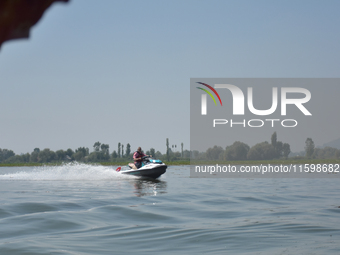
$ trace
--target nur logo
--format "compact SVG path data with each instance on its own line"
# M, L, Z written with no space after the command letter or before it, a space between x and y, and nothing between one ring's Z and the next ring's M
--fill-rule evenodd
M255 115L261 116L270 115L275 112L278 106L279 102L279 97L281 100L281 116L287 115L286 109L288 104L294 105L305 115L312 115L306 108L303 104L307 103L311 99L311 95L310 91L304 88L292 87L281 87L281 98L278 94L278 88L273 86L272 91L272 104L270 108L265 110L259 110L254 107L253 102L253 88L248 86L247 91L247 103L249 111ZM235 85L227 84L215 84L215 88L220 89L227 89L231 92L233 99L233 115L244 115L245 111L245 97L241 89ZM207 115L207 98L206 94L201 94L201 115ZM219 100L222 107L222 102L220 97L214 88L207 84L200 82L196 82L205 86L215 93ZM287 98L287 94L301 94L305 96L301 98ZM209 90L202 88L196 87L208 93L213 100L216 106L217 105L216 100Z
M202 94L201 97L201 113L202 115L206 115L207 113L207 96L206 94ZM215 93L215 94L218 98L221 105L222 107L222 102L220 97L219 95L214 88L207 84L201 82L197 82L197 83L205 86L211 90L211 91ZM216 105L217 105L216 101L214 97L211 93L211 92L206 89L199 87L197 87L197 88L202 90L206 92L206 93L210 95L210 96L213 100L215 104Z

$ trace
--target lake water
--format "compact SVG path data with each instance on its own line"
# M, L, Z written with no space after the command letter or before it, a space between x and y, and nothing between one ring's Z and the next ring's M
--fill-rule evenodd
M190 178L190 166L170 166L167 171L159 180L151 181L121 175L115 172L114 167L96 166L81 164L69 164L55 167L26 167L0 168L0 254L122 254L126 253L151 254L340 254L340 184L338 179L214 179Z

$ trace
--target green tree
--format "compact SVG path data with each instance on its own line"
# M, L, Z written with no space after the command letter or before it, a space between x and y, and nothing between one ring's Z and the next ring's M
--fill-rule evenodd
M289 154L290 154L291 150L290 149L290 145L288 143L284 143L283 146L283 155L285 159L287 159Z
M23 162L29 162L30 160L30 155L31 154L27 153L22 155L21 156L23 160Z
M248 150L249 152L250 148L247 144L237 141L233 143L233 145L227 147L224 153L224 159L227 160L246 160L247 158Z
M129 143L126 145L126 156L127 158L130 157L131 149L131 147Z
M107 144L101 144L101 158L105 160L108 160L110 156L108 155L110 155L109 152L109 145Z
M30 158L30 162L38 162L39 160L38 156L40 152L40 149L38 148L34 148L33 152L31 154Z
M307 138L305 144L306 157L309 158L311 158L313 155L315 147L314 143L312 139L313 138Z
M35 151L32 152L30 158L30 162L38 162L39 158L38 160L38 156L40 151L39 149L39 152Z
M122 145L122 151L121 154L123 158L124 156L124 145L122 143L121 147Z
M84 160L84 155L82 151L76 151L74 155L74 159L77 161L81 161Z
M85 157L89 155L89 149L84 147L79 147L79 148L75 150L75 152L73 156L75 160L79 161L83 161L85 158Z
M29 162L30 153L29 155L28 153L26 154L17 155L10 157L9 160L8 158L6 162L12 161L10 162L12 163L25 162Z
M169 145L169 140L170 139L166 138L166 154L168 162L169 160L169 148L170 150Z
M64 150L57 150L56 152L56 156L57 160L61 161L65 159L66 153Z
M95 143L94 142L94 146L93 144L94 151L99 152L100 150L101 143L99 141Z
M181 143L181 156L183 159L183 143Z
M334 158L334 159L338 158L339 150L335 148L330 147L326 147L324 148L315 148L314 151L313 155L315 158L324 159L330 159Z
M118 158L122 157L121 156L121 144L119 141L118 146Z
M171 161L177 160L180 159L181 155L180 152L173 152L171 155Z
M281 141L277 141L276 144L275 151L276 153L276 157L279 158L282 156L283 152L283 143Z
M271 144L275 151L276 156L274 157L277 158L281 158L283 155L284 154L283 149L283 143L281 141L277 141L277 134L278 133L274 132L271 137Z
M80 147L74 151L76 152L74 153L81 152L82 153L84 157L88 155L89 155L89 149L84 147Z
M190 151L188 150L184 150L183 153L183 158L190 158Z
M274 148L272 144L270 144L267 142L263 142L255 145L251 148L250 149L247 155L247 158L250 160L270 160L275 158L276 157L276 153Z
M114 150L112 154L112 158L115 159L118 157L117 152Z
M276 148L277 138L277 134L278 133L274 132L271 137L271 145L275 148Z
M56 159L56 155L55 152L52 151L48 148L45 149L39 152L38 159L39 157L39 162L45 163L50 162Z
M156 158L161 159L163 155L162 154L160 151L157 151L154 156Z
M1 150L0 148L0 161L4 161L16 155L15 154L12 150L5 149Z
M13 156L12 156L6 159L5 162L6 163L20 163L24 162L23 157L19 155L15 155Z
M90 153L90 154L87 159L89 162L96 162L100 159L98 159L98 155L101 153L98 152L94 152Z
M71 159L74 153L74 151L73 150L69 148L68 150L67 148L66 155L69 156Z
M218 146L215 145L213 148L209 148L206 152L206 155L207 159L212 160L217 160L221 157L220 156L224 151L222 147Z
M192 150L194 151L191 151L191 158L194 159L198 159L200 155L200 152L196 150Z
M151 148L150 150L150 154L147 155L153 155L151 156L155 157L156 153L154 148Z

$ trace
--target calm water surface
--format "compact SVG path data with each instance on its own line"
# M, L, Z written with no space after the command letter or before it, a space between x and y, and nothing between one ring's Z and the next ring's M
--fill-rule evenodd
M126 253L151 254L340 254L340 186L339 179L205 179L189 178L189 166L171 166L166 173L157 181L147 181L115 173L114 167L92 166L81 164L69 164L56 167L26 167L0 168L0 254L122 254Z

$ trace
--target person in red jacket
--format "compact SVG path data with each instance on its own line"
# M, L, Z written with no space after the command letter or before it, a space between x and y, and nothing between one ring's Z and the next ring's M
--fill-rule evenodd
M134 163L137 169L141 167L142 165L142 157L146 156L151 157L153 156L151 155L147 155L143 153L141 147L138 147L137 151L133 154Z

